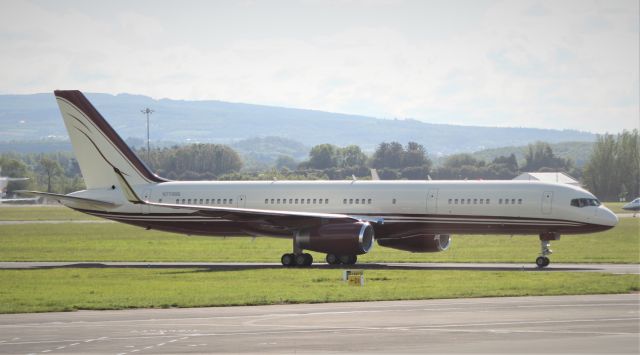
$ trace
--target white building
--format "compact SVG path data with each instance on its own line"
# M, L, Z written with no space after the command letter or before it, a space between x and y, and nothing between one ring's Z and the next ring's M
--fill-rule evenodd
M512 180L529 180L536 181L549 182L562 183L577 186L581 186L580 183L567 174L560 172L524 172Z

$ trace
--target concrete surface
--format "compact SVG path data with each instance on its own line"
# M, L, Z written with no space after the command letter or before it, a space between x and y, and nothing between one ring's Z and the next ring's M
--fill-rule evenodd
M7 354L164 354L187 353L260 353L283 354L329 353L506 353L592 353L611 354L640 352L640 298L638 294L607 295L499 298L288 305L242 307L105 311L85 311L62 313L0 315L0 353Z

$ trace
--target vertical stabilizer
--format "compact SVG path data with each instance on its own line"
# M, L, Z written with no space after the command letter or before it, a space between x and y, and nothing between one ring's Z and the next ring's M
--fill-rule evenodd
M113 186L119 186L119 180L115 173L114 168L120 171L132 185L148 184L166 181L152 173L145 165L133 152L80 91L74 90L58 90L54 92L67 130L86 185L88 189L97 188L107 188Z

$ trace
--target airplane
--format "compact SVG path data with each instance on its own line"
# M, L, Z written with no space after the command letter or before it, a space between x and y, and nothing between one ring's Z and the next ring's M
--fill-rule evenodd
M634 212L634 217L639 210L640 212L640 198L637 198L632 201L626 204L622 207L623 210L632 211Z
M548 267L551 241L559 240L562 234L578 234L604 231L614 227L618 222L617 216L600 203L594 195L582 188L563 184L534 181L382 181L378 180L314 181L170 181L156 175L139 159L82 93L76 90L55 90L55 95L87 188L66 195L32 191L23 191L30 194L52 198L73 209L92 215L149 229L203 236L264 236L292 239L292 252L283 254L280 260L284 267L310 266L314 260L305 250L326 254L326 262L331 265L354 265L358 256L370 251L376 240L378 245L410 252L440 252L450 247L453 233L475 234L538 235L541 252L535 261L539 268Z
M37 200L39 198L19 198L5 199L7 192L7 187L9 182L14 181L24 181L30 178L18 178L4 177L0 176L0 203L11 202L32 202ZM1 172L1 166L0 168L0 174Z

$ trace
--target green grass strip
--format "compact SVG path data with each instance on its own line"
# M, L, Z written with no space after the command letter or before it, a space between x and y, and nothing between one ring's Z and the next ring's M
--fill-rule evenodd
M127 225L115 224L50 224L0 225L0 261L151 261L252 262L279 262L281 254L291 251L291 240L270 238L233 238L193 237L144 229ZM375 246L371 252L358 258L362 262L503 262L532 263L539 252L539 242L537 236L474 236L454 235L450 250L438 253L412 253ZM640 263L640 218L623 218L616 228L602 233L562 236L561 240L552 242L552 262L579 263ZM324 254L312 253L316 261L323 262Z
M194 268L190 269L99 268L85 269L0 270L0 313L63 311L86 309L97 310L108 309L187 307L362 301L504 296L597 294L637 292L640 288L640 278L636 275L616 275L586 272L580 273L538 271L530 272L457 271L365 270L365 286L350 286L341 281L341 270L295 269L264 269L237 271L224 271Z

